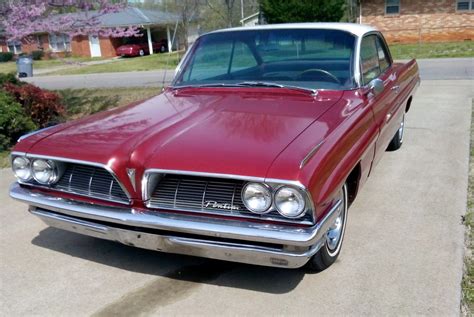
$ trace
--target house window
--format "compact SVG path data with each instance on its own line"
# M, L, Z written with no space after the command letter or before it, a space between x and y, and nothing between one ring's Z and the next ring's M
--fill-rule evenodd
M21 54L22 52L22 46L21 41L17 40L18 41L11 41L7 42L8 51L13 53L16 54Z
M51 49L55 52L71 51L70 50L70 39L69 35L63 34L50 34L49 37L49 42Z
M398 14L400 13L400 0L386 0L385 3L385 14L389 15Z
M457 10L460 11L473 11L474 9L474 0L457 0L456 7Z

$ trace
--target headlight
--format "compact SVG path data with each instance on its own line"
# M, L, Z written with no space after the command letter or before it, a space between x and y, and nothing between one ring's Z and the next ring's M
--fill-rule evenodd
M32 163L32 173L35 180L39 183L45 185L49 185L54 183L58 181L61 175L62 169L60 164L51 160L35 159Z
M277 190L275 194L275 204L277 209L280 214L286 217L291 218L297 218L303 215L303 213L305 210L305 200L302 194L297 189L289 187L284 186Z
M32 177L30 166L30 161L25 157L18 156L13 159L12 164L12 168L14 173L16 177L22 181L27 181L31 179Z
M251 211L255 213L265 213L270 207L272 203L272 199L270 191L265 185L257 183L248 183L243 189L242 194L242 198L243 202L247 208Z

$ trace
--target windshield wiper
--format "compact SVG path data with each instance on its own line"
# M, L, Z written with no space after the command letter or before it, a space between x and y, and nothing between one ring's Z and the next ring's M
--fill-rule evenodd
M229 83L210 83L208 84L198 84L190 85L174 86L170 87L173 89L192 88L196 88L215 87L240 87L240 85L239 84Z
M295 86L289 85L280 84L272 82L254 81L243 81L245 82L231 83L218 83L198 84L192 85L174 86L170 88L174 89L193 88L217 87L265 87L282 88L300 91L305 92L310 92L313 96L317 94L317 90L313 89Z
M316 95L318 90L314 89L301 87L297 86L287 85L271 82L255 81L244 81L246 82L242 82L235 84L239 86L260 87L265 87L284 88L294 90L296 90L306 92L311 92L312 95Z

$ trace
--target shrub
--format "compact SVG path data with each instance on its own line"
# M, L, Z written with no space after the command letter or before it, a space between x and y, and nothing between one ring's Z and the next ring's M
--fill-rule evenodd
M0 90L0 152L9 149L16 141L20 136L37 128L31 119L26 116L20 104L14 100L12 96L8 95L5 91Z
M34 50L36 51L32 51L31 55L33 60L41 60L44 56L44 51L40 50Z
M0 62L7 62L12 60L14 55L13 53L9 52L1 52L0 55Z
M4 84L9 83L16 85L20 85L21 84L19 80L16 78L15 73L0 73L0 89Z
M50 91L41 89L31 84L26 84L19 86L10 83L6 83L4 86L5 91L11 94L14 98L23 108L25 114L31 117L32 121L41 128L49 126L50 124L62 121L65 111L64 107L61 103L61 99L59 95Z

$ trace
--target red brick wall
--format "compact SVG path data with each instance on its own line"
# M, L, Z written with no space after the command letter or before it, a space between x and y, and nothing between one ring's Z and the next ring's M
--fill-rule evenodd
M41 35L36 35L31 38L23 40L22 41L22 53L30 53L33 51L38 50L42 50L46 51L49 50L49 38L47 34L39 34ZM2 52L8 52L8 48L7 44L5 40L0 41L0 45L2 48Z
M121 45L121 39L108 37L109 38L101 37L100 40L101 53L102 57L113 57L117 56L116 52L116 48Z
M89 40L88 36L74 36L71 42L71 47L72 55L74 56L91 57L90 51L90 47ZM116 53L116 48L121 45L121 39L117 38L100 37L100 43L101 53L102 57L113 57L117 56Z
M80 35L82 36L74 36L71 41L71 51L73 56L87 57L91 56L88 36L84 36Z
M436 42L455 41L474 40L474 11L467 12L456 11L456 0L400 0L400 14L396 15L385 15L385 0L362 0L362 23L371 25L382 31L388 42L412 43L421 42Z
M40 34L34 36L30 39L22 41L22 52L25 53L31 53L32 51L39 50L48 51L49 49L49 38L48 34Z
M8 52L8 49L5 41L1 40L0 43L0 52Z

